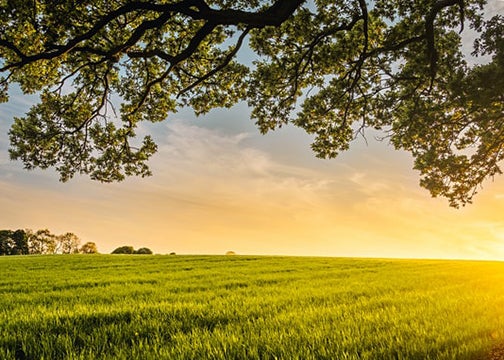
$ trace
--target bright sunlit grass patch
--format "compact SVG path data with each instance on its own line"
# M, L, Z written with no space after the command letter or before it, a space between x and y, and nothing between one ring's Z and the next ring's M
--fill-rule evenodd
M504 340L504 263L495 262L278 257L171 256L32 256L0 258L0 359L333 359L475 359L488 352L493 345Z

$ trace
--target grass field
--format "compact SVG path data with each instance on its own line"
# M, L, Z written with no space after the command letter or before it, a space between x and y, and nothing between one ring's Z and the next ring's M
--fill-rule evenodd
M45 256L0 257L0 359L330 359L479 359L496 344L504 342L504 263L493 262L277 257L220 256L164 256L61 255Z

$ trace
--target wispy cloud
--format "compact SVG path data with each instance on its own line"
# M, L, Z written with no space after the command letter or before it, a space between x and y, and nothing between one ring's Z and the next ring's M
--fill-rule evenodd
M181 121L174 121L166 125L168 130L159 150L159 154L153 159L152 166L157 178L156 183L170 189L177 189L178 193L185 190L193 194L198 191L205 196L224 195L230 198L234 196L251 201L254 198L266 204L273 194L280 197L283 192L292 197L294 201L326 189L333 181L320 173L306 168L283 164L264 151L247 145L245 140L255 135L246 133L230 134L224 134L219 131L188 124Z

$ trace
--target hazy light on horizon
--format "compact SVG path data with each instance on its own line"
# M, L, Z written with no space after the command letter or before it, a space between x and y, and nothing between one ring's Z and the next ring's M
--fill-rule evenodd
M500 177L493 183L487 183L474 204L460 210L450 209L445 199L433 199L417 185L418 175L412 171L409 156L395 151L385 143L371 142L367 146L357 145L355 149L337 159L326 161L314 159L308 165L303 157L296 166L296 160L275 151L265 150L260 146L265 139L256 133L242 131L227 133L213 128L211 118L204 128L196 121L172 120L160 125L159 152L150 163L155 175L149 179L131 178L120 184L99 184L82 177L64 184L58 183L54 173L38 171L26 173L20 170L8 175L0 173L0 184L3 194L0 205L5 210L0 225L4 228L48 228L57 233L73 231L84 241L96 241L101 252L109 252L120 245L148 246L158 253L179 253L222 254L229 250L242 254L393 257L504 259L504 226L500 217L504 209L504 186ZM284 129L273 137L293 153L307 151L302 132L295 129ZM18 180L22 178L41 179L40 185ZM233 119L243 122L247 119Z

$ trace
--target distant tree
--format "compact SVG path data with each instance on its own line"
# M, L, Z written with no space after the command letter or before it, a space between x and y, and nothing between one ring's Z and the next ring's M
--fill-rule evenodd
M13 239L14 247L12 253L14 255L25 255L29 253L28 241L28 237L26 231L24 230L19 229L14 231L13 231L11 235L12 241Z
M29 231L28 238L29 254L52 254L56 253L56 239L55 241L56 236L47 229L42 229L44 230L39 230L34 233Z
M135 251L133 247L131 246L121 246L112 251L112 254L134 254Z
M12 235L12 231L8 230L0 230L0 255L11 255L11 252L13 245Z
M96 244L93 242L87 242L81 247L79 252L83 254L94 254L98 253L98 250Z
M172 256L177 254L174 252L170 252L169 256L170 255L172 255Z
M235 255L237 254L233 251L228 251L227 250L226 255Z
M56 237L57 249L59 253L66 254L71 254L78 253L79 251L80 239L74 233L68 232L66 234L60 235Z
M143 247L138 249L133 253L138 254L153 254L153 253L149 248Z

